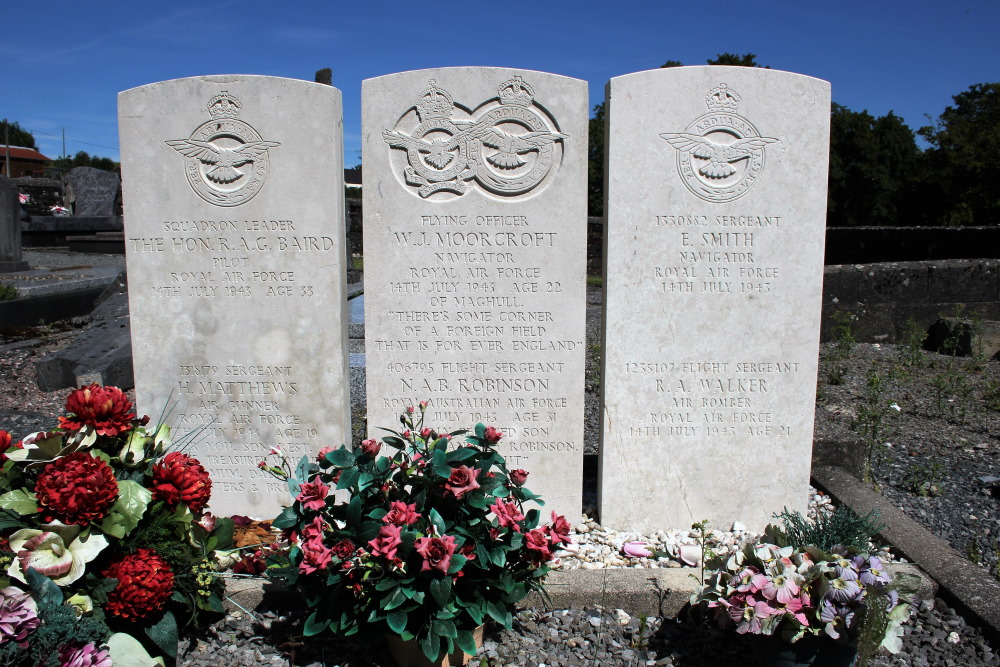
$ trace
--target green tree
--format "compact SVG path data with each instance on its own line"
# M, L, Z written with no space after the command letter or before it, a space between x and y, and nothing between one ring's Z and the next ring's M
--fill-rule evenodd
M31 132L23 128L15 121L3 121L0 125L0 143L8 143L12 146L18 146L37 150L37 145ZM5 136L9 138L5 142Z
M983 83L974 85L953 97L954 105L947 107L933 125L920 128L917 132L932 146L927 151L927 176L924 185L928 194L928 210L936 219L936 224L953 225L1000 225L1000 190L997 186L997 179L1000 172L1000 83Z
M916 144L914 132L897 116L890 111L886 116L874 117L866 111L856 112L834 102L831 113L830 166L827 222L828 226L889 225L918 224L917 186L921 171L922 153Z
M67 156L51 161L50 166L54 168L66 171L75 167L84 166L91 167L108 171L120 172L120 164L117 162L106 157L92 156L85 151L79 151L71 158Z
M708 65L736 66L749 67L758 67L769 68L769 66L763 66L757 63L755 54L750 53L739 55L726 52L717 54L716 58L707 60Z

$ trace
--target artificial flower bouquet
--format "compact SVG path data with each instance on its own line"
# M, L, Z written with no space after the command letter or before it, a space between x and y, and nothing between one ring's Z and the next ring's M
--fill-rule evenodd
M528 472L509 469L495 447L503 433L479 423L471 435L463 431L440 434L423 425L426 402L421 402L418 415L412 406L401 416L402 432L390 431L383 444L371 438L356 448L323 449L317 461L303 458L294 469L282 458L277 466L262 462L261 467L287 482L294 501L273 522L289 536L291 546L286 563L273 565L268 571L295 586L311 611L304 628L306 636L329 631L339 636L362 635L373 639L388 635L418 641L421 651L432 661L459 650L471 655L477 651L473 631L489 617L510 630L513 606L532 591L541 591L559 545L569 541L570 524L553 512L551 525L539 525L540 510L523 508L526 501L543 502L524 486Z
M779 636L786 642L796 642L808 636L826 637L838 643L856 647L864 643L869 654L882 647L894 653L900 649L901 623L909 617L909 597L916 589L913 575L890 576L880 558L836 545L828 551L809 545L790 545L780 528L768 526L763 537L728 557L710 559L707 565L707 581L692 598L692 603L706 607L722 627L734 628L740 634Z
M34 433L16 444L5 430L0 433L0 665L72 665L105 666L124 657L148 656L145 647L175 657L179 624L193 624L200 610L221 611L222 584L215 575L215 548L227 547L232 531L231 521L202 514L211 494L211 478L196 458L171 450L168 426L148 427L148 418L137 419L121 389L94 384L69 393L64 416L53 431Z

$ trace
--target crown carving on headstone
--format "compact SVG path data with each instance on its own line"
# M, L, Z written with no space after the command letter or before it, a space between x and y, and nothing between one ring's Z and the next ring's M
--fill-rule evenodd
M453 113L454 107L453 99L448 92L438 87L432 78L429 82L429 88L419 95L416 105L417 113L422 121L433 119L449 119Z
M524 83L520 76L515 76L514 78L502 84L498 90L499 97L503 105L513 105L527 107L533 102L534 91L528 84Z
M741 100L740 96L726 84L722 83L717 87L711 90L705 99L706 103L710 111L722 111L735 112Z
M227 91L223 91L211 99L207 106L209 112L214 119L230 118L234 119L239 117L242 105L238 99Z

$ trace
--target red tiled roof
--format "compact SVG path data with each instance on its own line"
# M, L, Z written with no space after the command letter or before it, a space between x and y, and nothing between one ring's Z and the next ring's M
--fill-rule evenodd
M13 159L40 161L49 161L50 159L39 152L33 149L21 147L9 146L9 156ZM0 145L0 160L5 157L7 149L6 145Z

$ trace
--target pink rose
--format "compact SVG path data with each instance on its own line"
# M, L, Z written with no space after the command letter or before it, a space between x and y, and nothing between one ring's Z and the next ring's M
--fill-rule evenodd
M317 571L324 570L328 567L332 559L332 551L326 547L320 539L304 541L299 545L303 555L302 561L299 564L300 571L304 574L310 574Z
M315 516L310 524L306 525L302 530L300 537L300 544L306 542L322 542L326 525L321 516Z
M550 532L553 544L566 543L570 543L569 533L571 528L564 516L558 515L553 510L552 515L552 523Z
M455 498L460 499L467 493L475 489L480 488L477 478L479 474L479 470L464 465L453 469L448 481L445 484L446 492L452 494Z
M502 431L492 426L487 426L485 430L485 439L488 444L494 445L498 443L501 439L503 435Z
M361 444L361 451L367 456L374 458L377 456L381 449L381 443L374 439L366 439Z
M333 555L341 560L345 560L351 557L354 553L357 547L351 540L345 538L333 545L332 550Z
M377 537L368 543L371 548L371 553L376 556L381 556L388 560L393 560L396 556L396 551L401 542L400 536L401 526L391 525L382 526Z
M511 483L519 487L524 485L528 477L529 473L522 469L517 469L510 472L509 476Z
M416 551L423 556L424 560L421 571L438 570L446 575L456 548L454 537L446 535L442 537L430 537L418 538L415 542Z
M533 560L540 562L544 562L550 560L552 556L547 533L545 528L536 528L525 534L525 544L532 552Z
M521 529L517 522L525 518L515 503L512 502L508 503L501 499L497 499L495 503L488 508L496 517L500 526L504 526L512 528L516 532L521 532Z
M318 511L324 508L326 504L326 497L330 489L321 482L317 475L312 482L307 482L300 485L300 492L296 498L302 504L305 509Z
M407 525L411 525L418 520L419 515L415 510L416 504L407 504L401 501L392 501L389 512L383 519L384 523L400 526Z
M320 465L326 464L326 455L336 450L331 446L325 446L320 449L317 455L317 459Z

